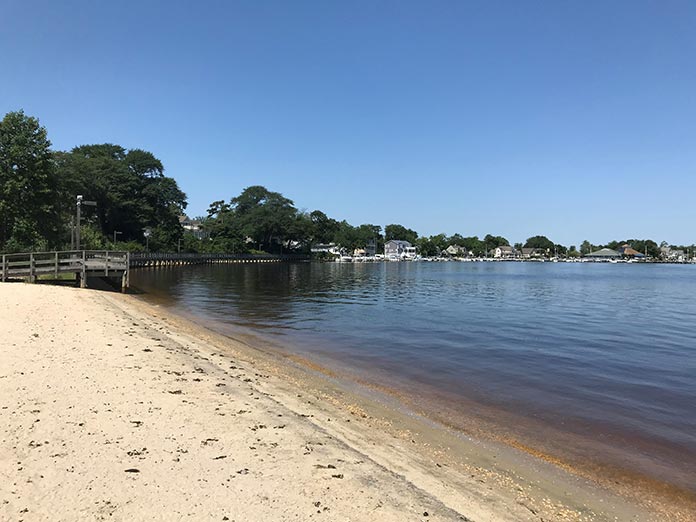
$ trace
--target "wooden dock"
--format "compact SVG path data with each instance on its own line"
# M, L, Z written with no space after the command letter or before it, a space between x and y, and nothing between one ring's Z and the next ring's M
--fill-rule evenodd
M81 287L85 287L89 277L96 277L114 279L120 279L121 287L124 291L128 286L128 276L130 265L130 254L125 251L109 251L84 250L76 251L34 252L30 253L4 254L0 257L0 281L4 282L9 279L25 278L33 284L41 276L58 279L64 274L74 274Z
M134 252L130 254L130 268L184 265L207 264L250 263L267 263L293 261L304 261L309 260L309 256L301 254L285 254L281 255L265 254L261 255L253 254L209 254L187 253L156 253Z
M183 265L242 263L271 263L289 261L304 261L310 258L305 255L291 254L279 255L225 254L161 253L91 250L65 251L0 254L0 281L4 282L11 279L24 279L33 284L38 278L59 280L64 274L73 275L81 287L86 287L89 278L109 279L120 284L123 292L129 287L129 271L134 268L159 267Z

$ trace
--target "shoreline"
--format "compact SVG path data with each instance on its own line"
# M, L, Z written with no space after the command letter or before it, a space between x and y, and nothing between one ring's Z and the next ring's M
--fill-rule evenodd
M225 506L230 520L245 515L247 519L319 518L365 520L377 515L388 520L414 519L473 520L660 520L664 515L638 505L522 451L462 435L367 394L358 393L329 370L299 357L261 349L215 332L135 297L47 286L0 284L4 352L10 352L9 366L0 367L0 405L10 417L2 435L3 457L0 475L14 489L0 498L0 515L8 519L40 520L64 509L94 510L94 500L77 495L75 505L68 506L42 485L44 469L65 497L81 482L65 480L69 475L36 437L37 428L54 427L45 434L46 440L60 434L72 460L105 462L105 469L87 466L91 487L113 489L113 498L98 508L125 519L160 496L169 499L168 514L187 495L198 511ZM230 456L220 461L252 461L265 475L230 497L229 470L208 454L212 447L225 445ZM176 458L155 460L159 472L145 478L145 471L124 477L123 464L148 460L144 455L112 454L116 444L144 445L151 454ZM78 422L68 425L78 413L94 420L110 444L83 447L85 436ZM144 429L133 430L128 412L134 408L140 418L158 414L160 423L173 424L169 431L145 421ZM61 396L52 403L37 390L48 383L52 388L64 386L74 400L68 405ZM302 484L304 494L319 487L325 499L302 503L305 494L293 496L287 481ZM236 406L245 403L260 407L255 424L249 422ZM196 440L183 454L161 437ZM106 422L86 404L95 398L107 405ZM334 458L332 468L312 457L328 450ZM106 381L97 385L95 397L86 394L95 384L89 376L96 372ZM40 302L51 311L32 319L31 312ZM212 492L201 493L195 485L204 475ZM267 490L270 486L285 488L276 498ZM275 436L271 443L256 435L264 431ZM126 486L113 488L112 478L125 481ZM239 499L251 496L256 502L240 504ZM221 486L213 486L212 477L223 478ZM206 453L205 464L191 458ZM225 435L208 436L212 427ZM31 483L18 478L32 472ZM285 449L279 463L276 448ZM82 377L71 381L63 372ZM78 342L83 334L94 342ZM140 481L145 491L132 489ZM281 415L285 424L273 425ZM244 437L235 433L242 424ZM29 422L36 415L42 422ZM342 469L327 476L327 470Z

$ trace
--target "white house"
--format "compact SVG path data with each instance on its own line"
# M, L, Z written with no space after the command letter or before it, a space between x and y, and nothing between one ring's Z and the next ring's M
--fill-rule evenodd
M385 243L384 251L386 258L394 260L412 259L416 257L416 249L410 242L402 240L390 240Z
M495 258L511 258L515 256L515 251L513 247L505 245L501 245L491 250L491 255Z

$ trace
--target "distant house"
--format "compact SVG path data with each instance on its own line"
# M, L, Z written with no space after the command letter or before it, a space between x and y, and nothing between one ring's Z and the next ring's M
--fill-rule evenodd
M365 255L369 257L374 257L376 253L376 244L374 240L372 240L367 242L364 249L365 251Z
M441 252L441 255L444 254L448 256L457 257L464 257L468 255L466 248L458 245L450 245L449 247Z
M686 258L684 250L680 249L673 249L669 246L665 246L660 248L663 259L670 261L677 262L683 262Z
M495 248L490 251L491 256L495 258L513 258L516 252L512 246L502 245Z
M618 251L607 248L604 248L597 251L589 253L585 257L593 259L602 260L602 259L607 260L620 258L622 256Z
M403 240L390 240L385 242L384 251L386 259L413 259L416 255L416 249L412 246L410 242Z
M642 253L637 251L627 244L623 244L618 250L619 253L625 257L642 258L646 256Z
M205 232L202 228L202 223L198 220L193 220L184 214L179 217L179 222L183 229L190 232L198 239L202 239L206 236Z
M542 249L534 248L523 247L521 250L521 257L524 259L540 258L544 256L546 252Z

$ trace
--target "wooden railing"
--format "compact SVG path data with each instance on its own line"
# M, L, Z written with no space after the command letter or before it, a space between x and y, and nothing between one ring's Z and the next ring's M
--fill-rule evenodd
M83 250L81 251L63 251L8 254L2 254L0 258L0 280L4 282L11 278L29 278L29 282L34 282L38 276L47 275L58 278L60 274L78 274L83 284L88 274L107 277L126 276L130 265L129 253L124 251L109 251Z
M309 256L302 254L284 254L280 255L266 254L210 254L188 253L163 253L141 252L134 252L130 254L130 267L158 266L184 264L201 264L235 262L262 262L285 261L300 261L309 259Z
M58 279L61 274L75 274L83 287L88 277L122 277L122 288L128 288L130 267L149 267L194 264L231 263L259 263L308 260L309 256L300 254L266 255L244 254L216 254L129 252L123 251L80 250L72 251L37 252L0 255L0 281L4 282L9 279L25 278L34 283L39 276L46 276Z

